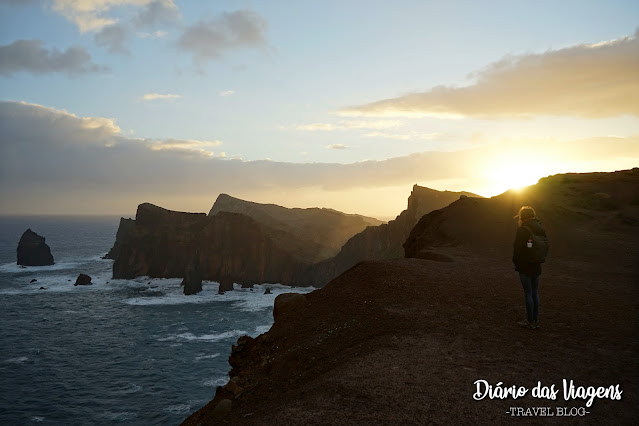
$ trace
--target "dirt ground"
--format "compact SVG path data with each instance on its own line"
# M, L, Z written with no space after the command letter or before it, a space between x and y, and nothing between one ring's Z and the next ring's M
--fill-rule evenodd
M601 263L553 259L544 265L540 287L540 329L523 329L516 324L524 318L524 294L509 258L483 258L457 251L449 253L454 263L419 259L402 259L361 263L319 290L305 296L307 300L283 312L270 331L239 346L231 357L235 384L241 388L233 392L220 388L214 400L186 420L184 424L356 424L509 424L514 421L529 424L637 424L639 417L638 378L639 346L638 331L638 264L615 264L614 259ZM584 399L564 400L562 379L572 380L576 386L619 386L622 399L596 398L589 408ZM517 399L473 399L477 380L530 389L525 396ZM510 407L550 407L548 416L511 417ZM556 400L532 398L531 391L538 383L558 390ZM572 409L576 416L558 416L557 407ZM230 411L217 406L222 399L232 399Z

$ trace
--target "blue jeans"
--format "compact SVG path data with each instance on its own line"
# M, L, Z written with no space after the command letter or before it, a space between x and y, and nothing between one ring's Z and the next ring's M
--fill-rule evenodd
M539 281L539 276L530 276L520 272L519 275L524 291L526 311L526 317L529 322L538 321L539 315L539 307L540 303L538 291Z

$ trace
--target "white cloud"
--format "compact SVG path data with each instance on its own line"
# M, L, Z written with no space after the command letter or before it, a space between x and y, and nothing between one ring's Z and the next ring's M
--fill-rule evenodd
M224 97L229 96L235 94L235 91L233 90L226 90L228 91L223 91L219 93L219 96Z
M55 48L50 50L44 47L44 43L40 40L17 40L10 44L0 46L0 75L9 76L18 72L29 72L35 74L55 73L59 72L69 75L76 75L104 71L107 67L100 66L92 62L92 57L85 48L78 46L72 46L62 52Z
M150 93L144 95L139 99L147 101L160 100L170 100L182 98L182 96L181 95L173 94L164 94L154 93Z
M345 150L350 148L346 145L340 144L333 144L325 146L328 149L341 150Z
M439 132L427 133L420 133L416 132L406 133L389 133L376 131L374 132L370 132L364 135L365 137L372 138L382 138L402 140L410 141L411 140L434 140L443 138L444 134Z
M426 92L408 94L367 104L343 109L340 113L349 116L431 116L443 118L459 117L500 118L520 118L536 115L596 118L626 115L639 116L639 43L639 30L635 35L607 42L588 45L579 45L542 53L507 57L471 75L475 80L474 84L464 87L437 86Z
M385 129L398 127L402 123L398 120L342 120L336 123L320 123L322 122L301 125L297 125L290 127L295 130L306 131L326 131L345 130L368 129Z
M77 25L79 30L83 33L91 31L96 31L106 26L115 24L118 20L107 13L115 7L122 6L145 6L154 0L53 0L52 9Z

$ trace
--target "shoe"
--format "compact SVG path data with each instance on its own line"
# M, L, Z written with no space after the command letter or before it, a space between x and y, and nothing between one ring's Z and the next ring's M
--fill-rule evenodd
M523 320L516 323L520 326L526 328L532 328L532 323L526 320Z
M540 326L539 321L533 321L535 322L531 323L531 328L534 329L538 329Z

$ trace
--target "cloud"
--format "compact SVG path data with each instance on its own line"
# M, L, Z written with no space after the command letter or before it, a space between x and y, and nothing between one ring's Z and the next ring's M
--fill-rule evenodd
M166 94L150 93L144 95L139 99L142 100L148 101L159 100L171 100L181 98L183 97L181 95L173 94Z
M35 74L56 73L56 72L74 75L104 71L106 68L93 63L91 56L85 48L77 46L70 47L62 52L55 48L49 50L43 46L42 40L17 40L10 44L0 46L0 75L9 76L18 72L29 72Z
M0 103L0 212L107 213L133 211L140 202L150 201L168 208L207 212L218 193L224 192L261 202L273 202L300 207L303 201L317 206L321 199L324 206L365 213L361 206L365 203L391 216L405 208L405 197L415 183L442 189L478 191L482 183L482 170L508 161L529 161L531 142L497 144L455 152L424 152L377 161L365 161L348 164L313 163L290 163L274 161L246 161L220 158L226 153L212 153L210 148L222 146L220 141L199 141L174 139L154 140L124 136L114 119L95 117L80 117L65 111L33 104L6 101ZM590 170L607 161L617 168L636 166L639 160L639 137L617 138L606 137L564 142L550 141L535 142L535 154L541 158L540 164L559 162L567 167L554 172L581 171L586 167ZM399 204L380 207L380 194L397 187Z
M219 93L219 96L224 97L229 96L235 94L235 91L233 90L226 90L228 91L223 91Z
M313 123L309 124L292 126L293 130L308 131L329 131L342 130L365 129L385 129L397 127L401 125L401 122L397 120L342 120L337 123Z
M174 25L181 19L181 15L177 7L172 0L156 0L145 5L141 11L137 14L133 20L133 23L137 26L149 28L153 28L160 25Z
M346 145L340 144L333 144L325 146L328 149L341 150L345 150L350 148Z
M192 53L198 60L218 58L228 50L239 48L252 48L261 46L265 44L266 21L260 15L250 10L239 10L231 12L227 12L212 20L202 20L186 29L177 42L178 47Z
M23 6L36 3L37 2L41 0L0 0L0 5L19 6Z
M113 53L130 54L129 50L127 49L126 44L130 34L129 28L125 25L119 24L114 24L102 28L101 30L94 35L95 42L99 45L108 48L109 52Z
M402 140L434 140L443 138L445 135L439 132L427 133L420 133L416 132L406 133L389 133L376 131L374 132L370 132L364 135L365 137L372 138L382 138Z
M52 10L53 10L76 24L81 33L100 30L102 28L116 23L117 19L107 14L112 8L122 6L143 6L152 2L152 0L53 0Z
M144 39L152 38L151 39L165 38L168 34L168 31L159 30L158 31L152 32L151 33L145 32L139 32L138 31L137 36Z
M440 117L472 117L496 119L505 118L520 118L537 115L582 117L589 119L624 115L639 116L639 31L633 36L590 45L584 44L541 53L506 57L471 75L475 81L472 85L464 87L437 86L426 92L414 93L341 110L340 114L359 116L405 116L416 115Z

